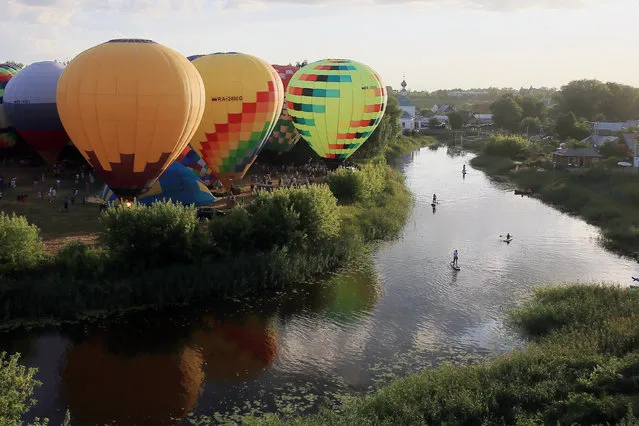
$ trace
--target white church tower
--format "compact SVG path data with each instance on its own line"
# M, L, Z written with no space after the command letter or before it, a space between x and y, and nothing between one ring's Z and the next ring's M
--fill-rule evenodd
M402 88L398 97L398 101L399 105L403 112L400 118L401 123L403 131L411 131L416 129L416 107L410 100L408 97L408 93L406 89L407 85L406 80L405 82L405 75L401 85ZM418 123L417 127L419 127Z

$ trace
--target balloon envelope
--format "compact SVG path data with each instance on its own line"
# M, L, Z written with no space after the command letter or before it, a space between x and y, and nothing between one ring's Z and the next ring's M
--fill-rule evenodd
M73 142L104 182L120 197L135 197L148 190L185 147L199 124L204 110L204 87L198 72L187 59L174 50L149 40L119 39L101 44L83 52L71 61L60 79L57 92L58 107L62 121Z
M283 88L281 80L273 68L263 60L250 55L234 53L218 53L195 58L192 63L200 73L204 82L206 94L206 106L202 121L190 143L190 145L210 168L212 173L228 184L228 180L242 178L253 162L274 127L283 105Z
M273 131L264 146L265 150L277 152L287 152L298 142L300 135L293 123L293 122L284 103L282 111ZM282 81L285 92L292 77L300 68L293 66L272 65L277 72ZM284 101L287 101L285 96Z
M15 134L7 117L4 111L3 102L4 91L9 80L20 70L12 64L0 64L0 149L5 148L9 148L15 145L18 136Z
M362 145L379 124L384 113L387 102L385 86L375 71L366 65L346 59L326 59L309 64L299 70L290 81L287 91L287 108L297 129L310 146L319 156L330 159L346 159Z
M188 144L175 161L184 166L192 172L204 182L204 183L211 182L214 178L208 166L194 150Z
M56 88L61 75L65 67L61 64L51 61L44 61L34 63L22 69L9 80L5 88L3 99L3 108L12 125L27 143L31 145L49 164L55 164L60 153L69 142L69 138L61 122L56 105Z
M193 204L197 206L209 205L215 202L215 198L199 178L184 166L178 163L173 163L160 177L150 189L138 198L139 203L147 205L151 204L155 201L159 201L165 199L185 205ZM104 185L101 194L101 198L109 203L117 200L116 194L106 185Z

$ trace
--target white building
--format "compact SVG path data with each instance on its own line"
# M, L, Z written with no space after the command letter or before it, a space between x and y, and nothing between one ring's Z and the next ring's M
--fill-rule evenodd
M400 109L402 109L402 114L400 118L402 130L410 131L414 130L419 127L419 120L415 118L417 118L416 107L408 97L408 94L406 88L407 84L404 79L401 84L402 88L398 96L398 101Z

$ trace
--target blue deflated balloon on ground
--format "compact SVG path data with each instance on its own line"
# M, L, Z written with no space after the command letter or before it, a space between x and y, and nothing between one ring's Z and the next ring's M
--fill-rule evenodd
M165 199L186 205L193 204L197 206L211 205L215 200L215 198L201 180L196 176L186 167L178 163L173 163L160 177L158 181L152 186L150 190L136 200L140 203L146 205ZM100 197L107 202L113 202L117 200L117 196L112 192L108 186L104 185Z

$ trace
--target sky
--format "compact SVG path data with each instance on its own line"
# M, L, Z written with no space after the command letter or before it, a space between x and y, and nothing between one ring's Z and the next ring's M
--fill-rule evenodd
M639 14L639 0L287 0L0 0L0 26L3 36L0 59L28 63L45 60L69 60L86 49L114 38L147 38L163 44L186 56L221 51L234 51L255 55L273 64L287 64L306 59L310 62L326 58L346 58L365 63L377 70L386 84L398 88L405 74L409 90L427 90L488 87L558 87L572 80L590 78L639 86L639 34L636 27Z

